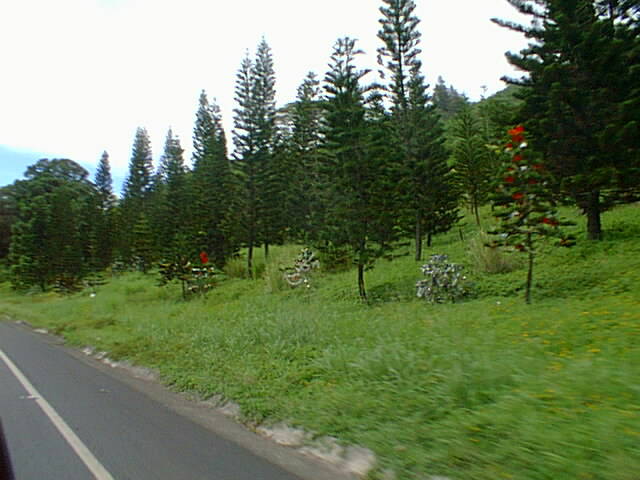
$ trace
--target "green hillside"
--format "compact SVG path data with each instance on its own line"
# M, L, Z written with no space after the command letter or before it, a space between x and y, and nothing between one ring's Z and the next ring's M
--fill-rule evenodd
M156 275L132 274L114 276L91 297L88 291L68 298L50 294L17 295L6 282L0 286L0 314L60 333L73 345L89 345L109 352L110 357L157 369L164 381L176 390L196 392L205 398L218 393L240 405L246 422L251 424L284 421L320 436L334 436L344 443L364 446L374 451L380 462L370 478L384 478L393 469L398 479L426 479L438 475L457 480L533 479L564 480L638 480L640 462L640 204L617 208L603 215L604 241L585 241L584 219L571 209L562 213L577 220L578 245L570 249L543 248L536 262L532 305L524 305L523 292L526 271L523 264L510 273L488 274L477 264L480 246L472 223L436 238L428 253L448 254L451 261L465 265L472 293L460 303L431 305L415 297L415 282L421 278L420 265L409 256L379 263L367 276L370 305L359 302L354 269L334 274L321 270L311 278L311 288L290 289L281 281L279 267L292 264L300 246L274 247L269 265L257 265L262 274L258 280L235 278L233 272L205 297L183 302L178 284L159 288Z

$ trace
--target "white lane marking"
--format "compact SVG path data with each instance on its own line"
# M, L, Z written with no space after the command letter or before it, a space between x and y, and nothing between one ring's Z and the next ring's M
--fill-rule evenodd
M41 408L71 447L84 463L97 480L114 480L112 476L103 466L61 417L36 389L4 352L0 348L0 359L3 361L29 394Z

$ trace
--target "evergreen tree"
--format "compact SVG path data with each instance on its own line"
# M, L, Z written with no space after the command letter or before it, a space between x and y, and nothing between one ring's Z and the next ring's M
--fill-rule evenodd
M136 132L132 150L132 154L129 166L129 172L124 184L123 195L123 202L128 203L135 203L137 207L142 207L144 201L152 186L152 180L153 170L151 144L148 134L145 128L139 127Z
M17 208L17 217L13 225L9 257L12 268L14 285L18 287L28 287L37 284L43 291L54 282L62 282L66 284L75 284L91 270L90 245L91 234L84 227L96 211L86 208L97 195L96 189L88 179L88 172L77 163L64 159L42 159L27 169L24 180L15 182L14 191Z
M93 233L94 237L92 242L95 248L94 256L97 258L96 267L101 268L105 268L111 264L113 260L113 253L116 235L114 211L116 204L116 198L113 192L112 178L108 152L104 151L102 155L95 175L95 179L94 183L97 191L97 216L94 223Z
M221 269L236 249L232 226L234 222L232 208L235 204L236 193L227 152L226 139L219 107L215 102L210 103L204 90L200 96L193 137L194 152L193 157L194 168L192 177L195 199L195 209L197 213L194 219L194 227L200 242L198 253L206 250L216 266Z
M387 88L391 98L396 141L401 154L400 185L405 194L405 219L410 215L413 219L412 224L416 247L415 260L422 259L422 245L425 234L430 239L433 234L448 230L458 218L454 191L451 187L443 144L443 130L430 99L421 69L422 65L418 57L421 33L417 30L419 20L414 14L415 2L411 0L383 0L383 6L379 9L383 16L380 20L381 28L377 35L385 45L378 50L379 63L391 73Z
M469 100L465 95L460 93L452 86L447 86L443 78L439 76L433 92L433 102L441 116L445 120L447 120L459 113L465 106L469 105Z
M254 122L256 129L256 149L255 154L258 167L257 174L258 198L260 213L258 220L259 232L265 251L265 257L268 257L269 246L280 241L283 228L283 221L282 210L284 183L278 160L282 159L282 155L276 158L275 152L279 136L276 130L275 85L275 74L271 50L264 37L258 46L252 73L252 101L254 108Z
M123 196L119 213L119 222L118 229L120 234L119 243L119 253L123 260L128 261L132 259L133 252L131 246L133 241L132 233L142 214L148 215L150 194L153 189L153 170L151 146L147 131L143 128L138 128L134 140L128 175L124 183Z
M454 170L452 175L452 179L459 191L464 194L470 210L474 215L478 226L480 226L479 208L485 201L490 188L490 183L493 178L494 171L492 167L492 152L486 147L486 143L481 126L468 105L460 111L452 120L450 130L453 165Z
M8 255L11 242L11 234L12 226L15 222L18 214L18 209L15 196L15 185L7 185L7 186L0 188L0 260L5 259Z
M164 152L161 158L156 176L153 207L153 230L157 232L157 244L160 252L165 255L174 254L177 238L189 224L190 210L187 180L187 172L183 156L184 151L177 136L174 136L173 131L169 129L165 142Z
M508 131L510 138L506 148L507 154L503 163L502 177L492 198L495 214L500 223L492 234L499 235L498 240L493 241L491 247L510 246L528 255L528 269L525 296L526 303L531 303L531 293L533 282L533 269L538 240L547 237L558 237L560 246L570 246L574 243L572 238L562 234L558 227L571 223L562 221L557 217L556 204L548 185L551 179L542 161L530 152L526 141L524 126L519 126Z
M234 128L233 132L234 152L234 171L239 189L239 195L234 206L237 221L236 226L236 235L242 239L248 250L247 259L247 267L249 276L253 276L253 248L259 245L259 170L261 166L258 164L257 143L258 128L256 124L255 106L253 92L253 63L247 53L242 62L236 77L235 98L237 106L234 110Z
M505 80L523 86L525 104L521 115L532 133L533 147L543 153L550 169L560 181L561 192L572 197L587 217L587 231L590 239L602 238L601 213L617 202L633 199L632 192L638 190L639 147L637 134L640 114L638 89L629 86L638 84L638 30L634 25L637 20L638 2L577 0L508 0L510 4L533 19L530 27L494 19L498 24L523 33L534 41L518 54L507 54L509 62L529 74L520 80L510 79Z
M260 244L264 244L267 257L270 244L280 240L279 236L283 228L282 219L282 200L281 193L284 186L281 175L274 160L274 152L277 141L275 99L275 76L271 51L264 38L257 48L255 63L247 55L243 61L237 76L236 87L236 100L239 106L235 109L233 138L235 147L234 153L236 177L241 191L237 204L234 208L237 212L240 234L248 248L248 271L252 275L253 249Z
M395 186L390 179L389 153L381 139L385 139L383 122L377 122L375 112L368 112L365 105L365 95L372 89L361 85L362 78L370 71L356 69L355 60L361 51L357 49L355 40L343 37L335 44L329 71L325 78L326 132L325 136L326 166L331 173L330 198L325 226L325 239L336 247L348 246L351 251L357 267L359 295L363 300L367 299L364 271L372 267L376 259L392 250L397 231L394 210L388 207L394 196L393 191Z
M323 222L326 200L323 195L327 180L323 174L321 166L322 156L320 150L322 144L323 110L320 97L321 93L320 84L314 73L310 72L298 88L296 101L293 105L291 119L292 131L290 140L293 160L291 167L293 174L289 179L291 196L290 201L291 207L286 209L290 223L297 237L304 241L309 240L317 240Z

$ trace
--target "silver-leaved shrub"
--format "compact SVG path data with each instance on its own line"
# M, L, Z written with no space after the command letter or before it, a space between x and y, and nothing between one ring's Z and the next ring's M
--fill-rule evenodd
M448 262L448 255L431 255L429 262L421 267L422 272L425 278L416 282L417 297L423 298L430 303L437 303L454 302L468 294L467 278L462 272L464 267L458 264Z

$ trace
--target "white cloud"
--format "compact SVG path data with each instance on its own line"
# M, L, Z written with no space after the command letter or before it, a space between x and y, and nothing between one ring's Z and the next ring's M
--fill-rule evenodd
M155 157L159 157L169 125L180 135L184 147L189 148L198 94L203 87L221 105L227 129L231 129L235 73L247 48L252 55L263 34L273 50L279 103L293 100L298 85L310 69L323 77L335 39L346 34L357 39L368 55L369 66L374 68L380 2L373 0L238 0L231 2L208 0L22 0L3 3L0 9L3 27L0 31L6 73L0 80L0 144L68 157L82 162L97 162L103 149L109 150L114 170L125 171L136 126L146 126L152 137ZM491 93L503 87L498 77L513 72L504 59L504 51L521 49L525 41L518 35L495 26L488 20L493 16L515 18L514 9L504 0L418 0L417 15L422 19L424 72L429 82L434 83L438 75L475 99L480 95L480 85L486 85Z

